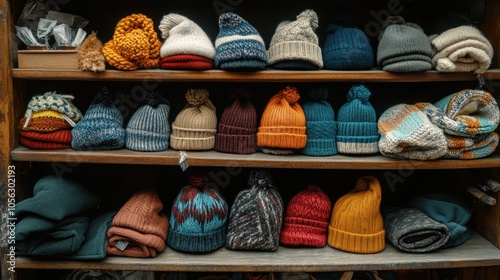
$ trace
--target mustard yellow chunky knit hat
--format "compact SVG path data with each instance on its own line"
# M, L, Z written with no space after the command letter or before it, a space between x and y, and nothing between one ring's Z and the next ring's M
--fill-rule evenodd
M372 176L363 176L358 179L355 188L350 192L339 198L335 204L332 213L328 233L328 243L331 247L348 252L365 254L381 252L385 247L385 233L382 215L380 211L381 193L381 187L378 179Z

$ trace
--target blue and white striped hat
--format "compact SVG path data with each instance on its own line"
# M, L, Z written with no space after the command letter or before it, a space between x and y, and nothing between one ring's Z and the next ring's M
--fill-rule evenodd
M219 16L219 33L215 42L216 53L214 61L215 68L225 69L256 70L265 68L268 63L268 57L263 39L255 27L236 14L231 12L227 12Z

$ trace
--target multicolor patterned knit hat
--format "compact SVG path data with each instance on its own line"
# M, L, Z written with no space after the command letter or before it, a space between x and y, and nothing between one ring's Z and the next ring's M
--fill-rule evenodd
M190 175L190 184L184 187L175 199L172 206L167 242L170 247L176 250L186 252L210 252L223 247L226 241L226 232L228 209L227 203L214 187L214 184L210 182L207 174L202 173Z
M352 86L349 91L347 97L348 102L343 105L338 111L337 122L337 134L336 139L338 152L345 154L372 154L378 152L378 143L380 135L377 126L377 115L369 100L371 93L367 87L361 84Z
M158 68L160 60L160 49L162 45L155 30L155 26L153 20L142 14L132 14L123 18L117 23L112 39L105 43L102 49L103 54L108 64L120 70L136 70L140 68Z
M185 96L188 103L185 106L179 113L172 124L172 133L170 137L170 145L173 149L180 150L209 150L214 148L215 144L215 137L217 126L216 108L215 107L209 98L209 92L205 89L189 89Z
M71 145L74 149L83 150L99 150L118 149L123 147L125 143L126 132L123 126L123 118L122 114L117 107L117 103L119 99L118 95L110 91L105 86L94 98L81 121L71 130L72 138Z
M270 171L258 169L249 171L248 184L250 188L240 191L236 197L230 212L228 230L226 244L226 248L234 250L249 250L276 251L279 244L279 238L282 225L283 213L283 202L281 197L273 182Z
M220 15L219 20L219 32L215 41L216 54L214 61L214 67L222 69L257 70L265 68L268 63L268 56L266 50L265 44L261 36L255 27L237 14L231 12L227 12Z
M283 226L280 237L280 243L287 246L298 247L298 246L315 247L324 247L327 242L327 231L332 205L330 200L320 187L314 185L310 185L306 189L299 192L292 198L288 204Z

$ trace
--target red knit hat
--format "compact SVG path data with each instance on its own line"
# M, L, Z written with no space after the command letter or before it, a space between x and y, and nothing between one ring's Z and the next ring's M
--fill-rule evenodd
M231 98L235 100L224 110L221 118L216 135L216 139L215 150L221 152L239 154L249 154L257 152L257 140L256 136L257 130L257 117L256 110L250 99L251 97L251 92L246 89L234 89L231 94Z
M33 149L41 149L45 150L54 149L63 149L70 148L71 138L72 140L71 130L66 129L45 133L41 132L31 131L26 131L20 130L19 133L20 137L19 138L20 143L24 146Z
M331 212L331 202L329 198L318 186L310 185L308 188L296 194L290 201L288 205L283 228L280 235L280 243L283 245L296 247L300 246L313 247L325 247L327 240L327 233L328 223Z
M168 219L163 211L163 204L155 189L140 190L132 196L121 208L114 217L112 225L108 231L108 241L106 245L106 250L107 254L133 257L154 257L165 249L167 235ZM124 243L125 247L121 247Z
M160 63L160 67L164 69L169 69L190 70L205 70L213 68L213 60L207 58L202 56L189 54L181 54L169 56L162 58Z

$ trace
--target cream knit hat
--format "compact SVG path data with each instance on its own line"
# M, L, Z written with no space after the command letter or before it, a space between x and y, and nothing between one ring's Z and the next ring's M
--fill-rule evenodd
M323 68L323 62L321 49L318 44L318 38L314 31L318 28L319 22L317 14L312 10L309 9L302 12L297 16L295 21L284 21L279 24L271 40L268 52L269 60L269 64L272 68L276 63L283 62L290 62L297 66L297 68L305 68L296 63L301 61L310 63L313 68Z
M433 56L432 61L433 66L439 71L444 72L473 72L476 74L482 74L489 68L494 54L493 47L486 37L482 34L480 30L473 26L467 26L465 25L454 28L448 30L435 37L431 42L432 46L436 49L437 53Z
M216 108L210 100L208 90L204 89L189 89L185 95L188 102L178 115L172 125L172 133L170 139L170 145L173 149L180 150L209 150L214 148L215 144L215 137L217 126Z
M164 16L163 17L160 23L159 28L162 37L165 41L160 49L160 57L163 58L167 56L182 54L187 54L198 55L213 60L215 56L215 48L212 42L202 28L194 22L186 17L175 13L171 13Z

